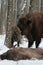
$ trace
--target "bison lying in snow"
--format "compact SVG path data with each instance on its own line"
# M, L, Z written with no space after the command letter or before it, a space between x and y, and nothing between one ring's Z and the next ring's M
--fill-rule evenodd
M35 49L29 48L14 48L12 49L11 49L1 55L0 54L0 59L3 59L1 60L6 59L11 60L15 60L28 59L35 58L39 59L43 59L43 49L38 49L40 48Z
M31 47L32 46L34 41L36 41L35 45L36 43L36 49L39 45L41 40L42 37L43 39L43 14L38 12L33 12L35 13L28 13L24 16L20 18L19 18L17 26L20 28L21 32L21 34L26 36L28 38L29 42L28 47Z

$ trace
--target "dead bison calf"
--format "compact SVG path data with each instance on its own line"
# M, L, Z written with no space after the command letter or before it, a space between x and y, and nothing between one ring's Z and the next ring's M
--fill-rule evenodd
M26 48L14 48L10 50L9 50L1 55L0 54L0 58L3 60L4 59L12 60L16 60L29 59L34 58L39 59L43 59L43 49L39 49L38 47L38 49Z
M17 26L18 26L21 31L21 34L26 36L28 38L29 42L28 47L31 47L32 46L34 41L36 41L35 45L36 43L36 49L39 45L41 40L42 37L43 39L43 14L38 12L33 12L35 13L29 13L25 15L24 16L19 18Z

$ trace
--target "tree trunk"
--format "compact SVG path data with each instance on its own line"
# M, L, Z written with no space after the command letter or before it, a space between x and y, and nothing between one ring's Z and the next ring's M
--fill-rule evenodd
M7 15L7 0L1 0L1 11L0 15L1 13L0 18L0 30L2 34L5 34L6 32L6 27Z
M3 2L5 1L1 0L1 11L0 15L1 13L0 18L0 34L2 34L3 30L2 21L3 23Z
M3 34L6 34L6 29L7 17L7 5L8 1L6 0L2 0L4 1L3 6L3 24L2 22L3 26Z
M13 4L13 0L8 0L8 7L7 20L7 25L6 34L5 45L10 48L11 47L12 47L11 41L12 31L12 27L14 24L14 17Z

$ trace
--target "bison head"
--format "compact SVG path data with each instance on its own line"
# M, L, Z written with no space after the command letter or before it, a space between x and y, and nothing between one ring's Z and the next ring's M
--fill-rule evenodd
M22 32L23 32L26 27L30 24L31 24L31 20L26 17L22 17L20 18L19 18L17 26L19 27Z

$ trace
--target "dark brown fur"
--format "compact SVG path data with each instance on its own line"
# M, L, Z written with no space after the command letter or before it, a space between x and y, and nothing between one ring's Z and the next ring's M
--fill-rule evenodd
M22 37L20 29L16 26L14 27L13 25L12 29L12 33L11 42L13 48L13 44L15 40L16 41L18 42L17 46L19 46L19 42L20 42ZM15 44L14 47L16 46Z
M36 43L36 49L39 45L41 40L42 37L43 39L43 14L38 12L33 12L35 13L29 13L25 15L24 16L19 18L17 26L20 28L21 32L21 34L26 36L28 38L29 42L28 47L31 47L34 41L36 41L35 45Z

